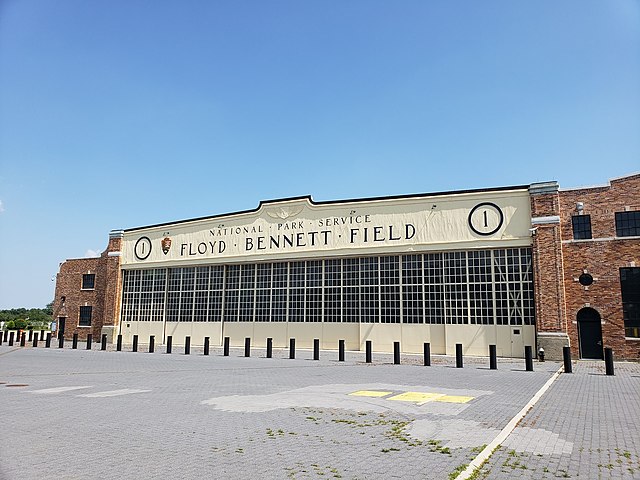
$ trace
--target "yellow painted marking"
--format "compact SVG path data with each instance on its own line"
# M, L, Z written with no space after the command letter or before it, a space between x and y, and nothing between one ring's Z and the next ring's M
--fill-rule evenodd
M388 391L375 391L361 390L363 391L358 391L348 394L353 396L374 397L383 397L393 393L394 392Z
M390 400L421 403L420 404L434 400L445 395L436 393L412 392L406 392L389 398L387 399Z
M439 402L458 403L466 403L474 399L474 397L462 396L444 395L434 400Z

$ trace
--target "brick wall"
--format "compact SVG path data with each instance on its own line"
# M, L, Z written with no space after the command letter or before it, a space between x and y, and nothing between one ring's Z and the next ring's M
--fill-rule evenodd
M613 348L615 358L640 359L640 340L625 339L619 268L633 266L640 267L640 240L636 237L624 238L615 238L615 212L630 210L640 210L640 174L611 181L609 186L559 191L560 212L563 243L562 247L565 273L564 284L566 295L566 312L568 323L568 333L571 339L573 356L579 356L577 323L576 319L579 311L588 305L601 315L604 346ZM582 202L582 213L591 216L592 240L573 240L572 221L571 217L579 213L577 206L578 202ZM585 287L578 282L578 278L585 271L593 276L594 282L591 286Z
M107 333L109 341L113 341L118 320L120 304L120 261L121 235L115 235L112 231L107 249L97 258L70 259L60 264L59 272L56 280L55 297L53 303L53 317L56 322L59 317L65 317L65 339L71 339L76 332L80 340L86 340L88 333L92 334L94 341L100 341L101 333ZM80 306L92 306L92 317L91 326L79 326ZM83 275L88 273L95 274L95 288L91 290L82 290L82 283Z

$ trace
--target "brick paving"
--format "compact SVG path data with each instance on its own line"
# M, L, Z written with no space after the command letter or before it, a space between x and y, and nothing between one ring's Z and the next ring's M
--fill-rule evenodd
M223 357L221 349L213 348L207 358L195 347L187 357L179 347L169 356L160 345L154 354L125 352L85 350L81 343L78 350L10 347L3 343L0 352L0 400L4 408L0 428L0 479L12 480L48 477L67 479L130 478L272 478L276 479L331 478L399 478L450 479L481 451L559 368L556 362L535 363L535 372L525 372L523 360L500 360L498 371L488 370L488 359L465 358L465 368L454 368L455 358L434 355L432 367L422 367L422 357L403 355L402 365L392 365L392 355L374 354L374 364L364 364L364 353L347 351L346 362L337 362L337 352L322 351L320 362L311 360L312 352L299 349L295 360L288 360L288 350L274 350L274 359L264 359L264 349L252 349L252 358L243 358L243 349L232 349L230 357ZM572 375L562 375L481 469L480 478L640 478L639 440L638 436L640 365L616 363L616 377L605 377L601 362L577 363ZM442 401L408 402L389 399L404 392L434 395ZM357 391L386 393L379 397L349 395ZM453 403L464 396L474 397L466 403Z

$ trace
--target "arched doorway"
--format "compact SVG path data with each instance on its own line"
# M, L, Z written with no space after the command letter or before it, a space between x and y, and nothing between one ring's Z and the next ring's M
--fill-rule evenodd
M602 331L600 314L595 309L586 307L580 310L577 315L578 332L580 352L580 357L587 359L603 359Z

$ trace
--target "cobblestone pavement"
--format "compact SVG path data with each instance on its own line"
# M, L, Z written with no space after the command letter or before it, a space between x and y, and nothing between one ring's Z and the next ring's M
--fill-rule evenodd
M510 479L514 478L537 479L568 478L593 479L640 479L640 363L615 363L615 377L605 376L604 363L580 361L573 366L573 374L560 375L549 391L529 412L503 444L482 468L478 479Z
M524 360L500 360L497 372L488 369L488 359L466 358L464 368L455 368L455 358L434 355L432 367L423 367L421 356L403 356L401 365L392 365L392 356L374 353L373 364L364 364L364 353L347 351L346 362L337 362L337 352L322 351L321 361L313 361L311 351L298 351L295 360L288 359L288 350L274 350L274 359L264 359L264 350L254 349L251 358L244 358L242 349L232 349L228 358L216 347L207 358L197 347L185 356L181 347L168 356L160 346L155 354L88 350L81 343L78 350L11 347L0 345L0 401L4 407L0 427L0 480L44 478L79 479L128 478L262 478L277 479L334 478L357 479L394 478L453 479L505 426L561 366L555 362L535 363L535 372L524 372ZM638 422L639 415L640 365L616 363L616 377L605 377L601 363L576 363L574 374L561 376L481 469L480 478L640 478Z

